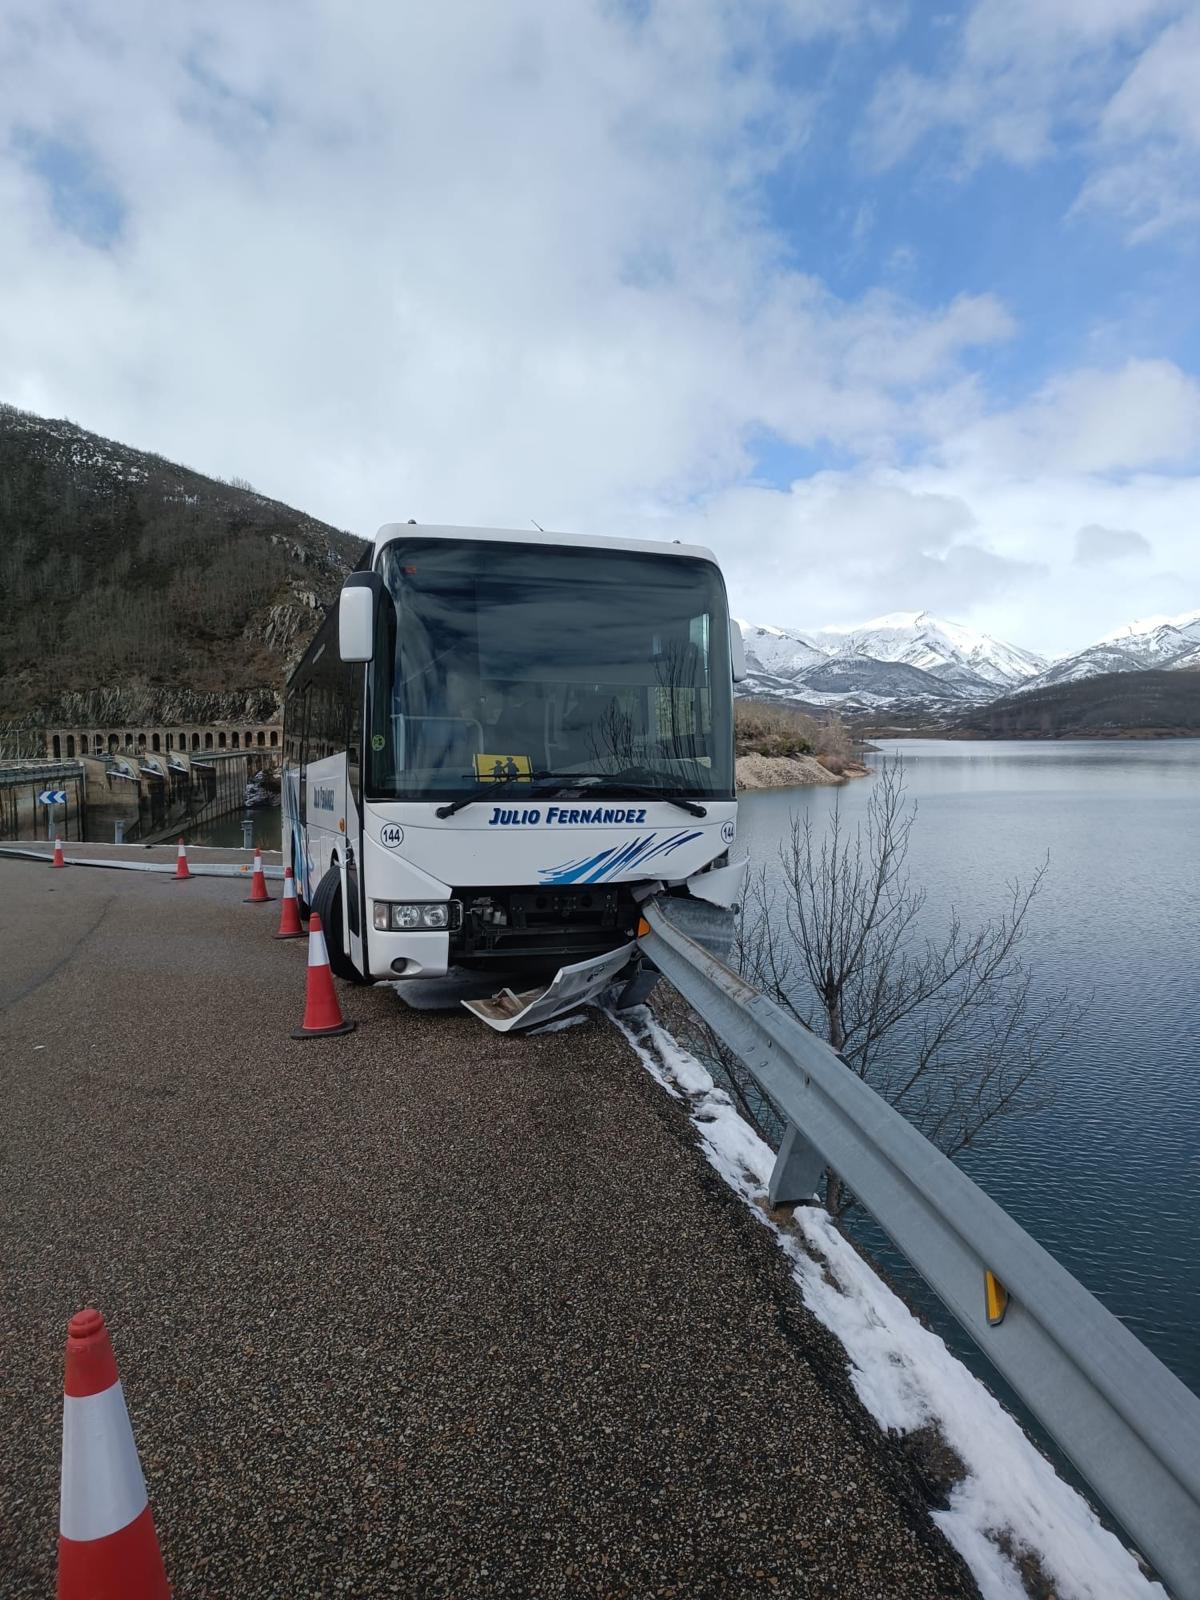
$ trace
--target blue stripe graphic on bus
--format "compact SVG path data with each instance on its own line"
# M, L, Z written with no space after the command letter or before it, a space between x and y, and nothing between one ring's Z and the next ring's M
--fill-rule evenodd
M561 865L539 869L539 882L546 884L599 883L635 866L641 867L657 857L671 854L682 845L702 836L701 829L676 833L660 839L656 833L624 842L589 857L577 859Z

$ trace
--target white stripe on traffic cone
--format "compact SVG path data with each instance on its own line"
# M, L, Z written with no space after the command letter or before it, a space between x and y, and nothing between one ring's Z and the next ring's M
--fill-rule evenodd
M300 1028L292 1033L292 1038L309 1038L348 1033L354 1029L356 1023L343 1019L333 982L326 945L319 917L314 911L311 919L308 940L305 1014Z
M60 1530L62 1537L83 1542L104 1538L125 1528L148 1506L148 1496L119 1379L104 1391L84 1397L64 1396Z
M281 913L279 927L275 938L280 939L292 939L304 937L296 893L293 869L289 866L284 869L284 888L281 904Z
M58 1600L171 1600L141 1468L107 1329L100 1313L90 1308L72 1317L68 1330L63 1420L58 1577Z

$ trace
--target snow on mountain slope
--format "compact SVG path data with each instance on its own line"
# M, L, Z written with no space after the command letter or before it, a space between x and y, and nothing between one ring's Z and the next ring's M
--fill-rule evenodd
M751 672L759 672L774 677L788 678L826 659L827 654L803 634L735 619L742 632L748 667Z
M925 707L935 711L968 702L984 703L1007 693L1077 681L1107 673L1200 667L1200 609L1171 616L1152 616L1123 625L1075 654L1050 662L1031 651L924 612L893 612L855 627L828 627L812 633L740 621L749 672L745 692L850 710Z
M880 710L900 706L939 709L951 703L962 704L978 698L960 685L904 662L881 660L860 654L848 654L825 659L802 674L796 684L798 692L808 701L817 705L836 705L846 709Z
M855 627L823 629L813 640L831 654L858 654L885 661L902 662L934 674L960 680L964 669L971 677L1001 689L1011 688L1046 669L1045 659L1025 649L924 612L900 612L887 614Z
M1046 665L1032 653L921 612L891 614L854 629L828 628L816 635L738 619L748 662L747 692L776 698L799 699L811 705L856 709L925 706L931 709L994 698Z
M1118 628L1077 653L1057 661L1036 677L1020 685L1021 689L1048 686L1077 681L1108 673L1192 665L1200 644L1200 610L1170 616L1156 616L1140 619Z
M1096 641L1096 646L1111 646L1124 652L1144 665L1167 665L1183 651L1200 642L1200 610L1169 616L1158 616L1136 620Z

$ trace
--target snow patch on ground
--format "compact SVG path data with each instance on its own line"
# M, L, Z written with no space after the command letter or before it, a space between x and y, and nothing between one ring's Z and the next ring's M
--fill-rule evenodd
M587 1022L592 1019L584 1012L579 1012L568 1016L552 1020L540 1026L529 1030L529 1037L545 1034L555 1033Z
M967 1562L985 1600L1028 1600L1016 1564L995 1541L1004 1535L1014 1552L1031 1552L1060 1600L1168 1600L1162 1586L1145 1578L1133 1556L1102 1524L1082 1496L1061 1480L1000 1403L876 1275L819 1207L798 1207L792 1215L793 1229L770 1221L766 1192L775 1156L697 1059L685 1051L644 1007L611 1017L647 1070L672 1096L686 1100L707 1159L779 1239L808 1309L839 1338L849 1356L851 1381L862 1403L882 1428L908 1433L932 1424L964 1464L967 1476L951 1491L948 1507L931 1515Z

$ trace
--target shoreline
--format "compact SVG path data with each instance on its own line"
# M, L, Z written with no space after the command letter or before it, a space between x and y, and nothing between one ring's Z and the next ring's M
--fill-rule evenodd
M757 790L818 786L840 786L852 779L868 775L870 769L858 762L850 761L844 763L845 770L839 774L826 768L816 756L765 756L755 751L736 757L735 766L736 789L739 793Z
M872 732L871 738L898 742L906 740L925 740L951 743L966 742L1009 742L1032 743L1063 742L1168 742L1177 740L1200 739L1200 730L1171 730L1167 729L1123 730L1084 729L1050 733L1036 731L991 732L969 729L946 730L942 729L904 729Z

